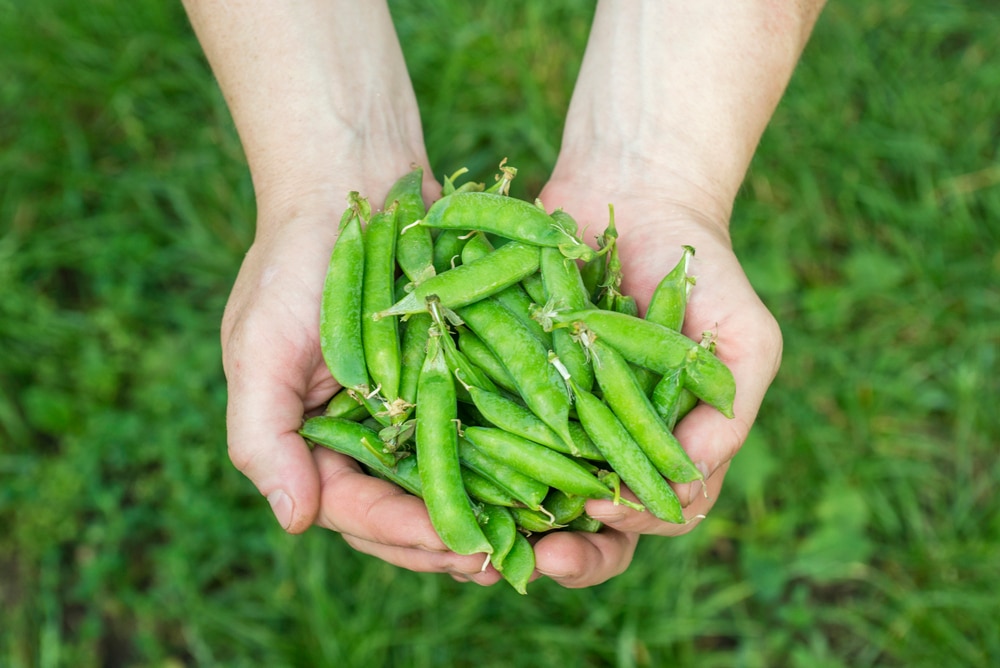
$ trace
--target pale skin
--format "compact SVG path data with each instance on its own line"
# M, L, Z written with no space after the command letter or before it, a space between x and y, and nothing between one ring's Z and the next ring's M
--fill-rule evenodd
M185 0L184 4L233 115L252 174L258 211L257 231L229 298L222 324L223 361L229 392L227 419L230 458L268 500L281 527L297 534L315 525L340 533L353 548L410 570L442 573L488 585L500 578L479 556L449 553L433 530L422 502L391 484L364 474L351 459L321 448L312 451L297 433L303 416L318 411L337 388L320 355L317 327L320 291L348 191L357 190L379 204L395 179L417 163L425 168L425 199L434 200L441 191L428 164L416 101L385 2L301 0L295 3ZM785 88L823 2L762 1L693 3L680 1L618 2L600 1L568 115L559 160L540 197L549 209L563 207L596 236L607 222L608 203L614 203L625 273L624 290L645 306L654 287L688 244L698 249L692 268L698 279L683 331L696 340L707 329L718 333L718 354L732 369L738 389L733 420L701 405L678 425L677 435L708 480L677 488L690 522L674 526L606 501L589 501L588 512L607 524L598 534L556 533L536 542L537 572L568 587L592 586L626 570L641 535L677 536L694 529L718 498L729 463L744 441L781 360L781 334L776 322L750 286L731 247L728 224L733 202L759 140Z

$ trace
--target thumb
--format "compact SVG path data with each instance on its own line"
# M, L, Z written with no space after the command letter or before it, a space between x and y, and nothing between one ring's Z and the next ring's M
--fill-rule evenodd
M264 370L251 373L239 371L230 375L227 420L229 456L235 467L248 477L268 501L279 524L290 533L301 533L313 524L319 508L319 475L310 449L298 432L302 422L303 401L297 392L281 379Z

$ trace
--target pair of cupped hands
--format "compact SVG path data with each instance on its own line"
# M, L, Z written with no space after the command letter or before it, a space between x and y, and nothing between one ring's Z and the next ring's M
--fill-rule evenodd
M338 387L325 365L320 349L318 321L323 284L348 192L357 191L378 206L393 183L408 167L349 177L343 173L302 197L259 204L257 235L242 264L225 311L222 326L223 361L229 392L227 415L229 457L268 500L278 522L289 533L300 533L314 525L339 533L354 549L415 572L446 572L456 579L490 586L501 578L491 566L484 569L482 555L461 556L446 549L433 528L422 500L385 481L366 474L352 459L324 448L311 449L297 432L306 416L320 412ZM706 517L718 498L732 458L743 444L781 360L781 336L777 323L753 289L732 250L728 229L729 205L697 197L681 198L664 195L669 189L633 183L624 188L588 169L562 171L574 178L554 176L538 196L547 209L563 208L579 222L582 238L592 244L607 224L610 203L614 205L624 277L622 291L635 297L642 313L655 286L680 258L684 244L696 248L691 270L697 281L690 298L683 332L697 342L706 330L717 334L717 354L733 373L737 389L732 420L707 405L699 405L677 425L676 435L705 477L706 481L674 486L685 509L686 524L667 524L648 514L603 500L589 500L586 512L606 525L599 533L551 532L535 541L536 575L550 578L569 588L597 585L625 571L632 561L640 535L676 536L689 532ZM427 204L440 196L441 189L426 166L424 192Z

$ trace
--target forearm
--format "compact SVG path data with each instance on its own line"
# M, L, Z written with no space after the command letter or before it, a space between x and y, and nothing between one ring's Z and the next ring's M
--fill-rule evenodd
M605 181L608 190L626 191L645 186L659 188L664 197L709 211L715 218L725 220L759 140L789 80L822 5L822 0L748 0L744 2L689 2L682 0L600 1L567 119L559 162L554 179L570 179L587 165L602 170L596 177Z
M303 199L343 209L345 193L334 188L337 173L354 180L361 174L385 174L392 178L408 171L412 162L426 163L417 105L386 2L355 2L351 0L303 0L273 3L238 0L184 0L184 5L221 88L237 128L251 171L259 207L271 209L303 206Z

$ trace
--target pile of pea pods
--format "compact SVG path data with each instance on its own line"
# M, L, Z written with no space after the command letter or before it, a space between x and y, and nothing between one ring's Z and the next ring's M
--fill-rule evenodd
M685 246L679 263L660 281L642 318L632 298L620 292L622 274L613 209L595 248L582 242L576 222L561 209L549 214L541 204L509 196L509 183L517 171L503 163L495 184L454 183L462 171L446 179L441 197L427 209L421 196L423 172L417 168L399 178L379 209L355 192L341 220L324 287L319 328L324 359L342 389L332 397L322 415L306 418L300 432L308 442L354 457L368 473L390 481L424 500L433 526L447 547L460 554L482 554L514 589L524 594L535 565L531 536L558 530L597 532L602 526L584 511L587 499L609 499L674 523L686 521L672 485L703 478L672 432L676 422L701 401L731 417L735 388L732 373L716 355L711 335L697 342L679 333L694 280L688 271L694 249ZM638 501L620 494L624 484Z

